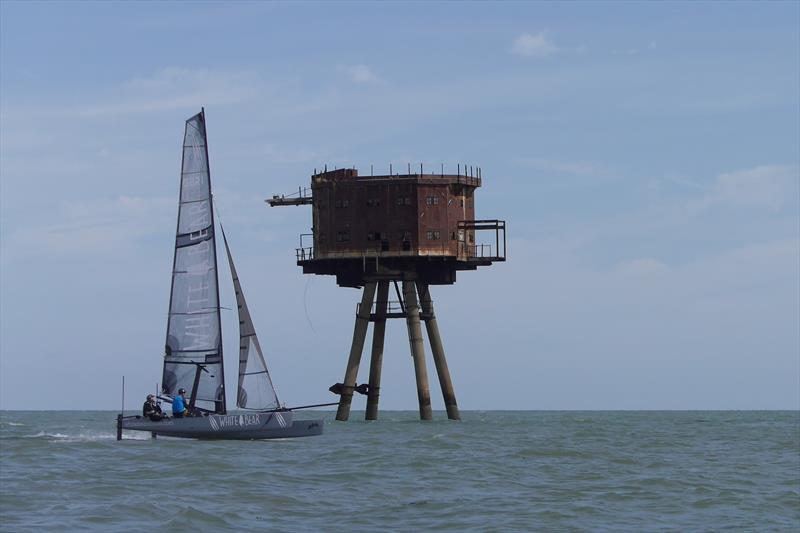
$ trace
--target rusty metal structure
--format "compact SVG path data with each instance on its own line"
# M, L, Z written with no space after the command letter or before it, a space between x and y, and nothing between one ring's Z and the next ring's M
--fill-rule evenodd
M272 197L266 201L271 206L312 205L312 234L302 234L296 254L297 263L306 274L335 275L338 286L363 288L361 303L357 306L354 332L343 383L337 383L329 389L340 396L336 419L346 421L349 416L354 391L367 395L366 420L377 420L386 320L392 318L405 318L415 371L420 417L429 421L432 416L421 322L425 325L448 417L455 420L460 417L430 292L430 286L454 284L458 271L472 270L506 259L506 226L503 220L475 219L475 191L483 183L480 169L458 166L456 174L439 174L412 173L410 164L405 174L393 173L392 167L387 175L360 176L355 168L317 171L311 176L311 188L301 188L293 195ZM357 385L356 381L368 328L370 322L374 323L368 384ZM389 301L390 285L394 286L397 300Z

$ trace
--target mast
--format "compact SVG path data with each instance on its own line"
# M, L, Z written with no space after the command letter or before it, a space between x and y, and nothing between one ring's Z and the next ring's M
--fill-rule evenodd
M214 240L213 250L215 270L217 270L214 279L216 287L217 301L217 327L219 332L218 339L218 352L220 359L220 368L219 370L222 388L221 403L221 411L216 409L214 410L223 414L227 412L225 388L223 347L222 338L221 313L219 295L219 280L218 271L216 267L218 265L216 245ZM204 107L201 107L200 114L203 125L203 130L205 158L208 177L208 193L210 201L209 207L211 219L211 227L215 229L214 219L213 198L213 194L211 190L210 167L210 162L208 153L207 129L205 126L205 118Z

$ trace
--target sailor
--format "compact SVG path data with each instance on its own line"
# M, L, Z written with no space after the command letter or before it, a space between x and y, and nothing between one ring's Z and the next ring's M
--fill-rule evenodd
M143 416L148 418L153 421L160 421L165 417L160 406L156 401L154 394L149 394L143 406Z
M173 399L172 403L172 407L173 417L178 418L183 418L184 416L188 416L189 413L186 407L187 402L184 396L186 392L184 388L180 388L177 395Z

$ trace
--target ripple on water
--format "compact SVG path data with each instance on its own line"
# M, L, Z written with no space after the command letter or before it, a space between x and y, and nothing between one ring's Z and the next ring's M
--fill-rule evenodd
M364 530L611 530L615 531L748 529L793 530L800 522L800 442L799 419L795 413L744 413L464 412L460 424L440 419L428 424L419 423L417 413L382 413L378 423L333 423L329 413L325 435L315 438L257 442L192 441L160 438L152 441L148 434L126 433L127 441L115 442L112 413L0 413L0 518L4 531L118 530L201 531L237 530L312 531L339 529Z

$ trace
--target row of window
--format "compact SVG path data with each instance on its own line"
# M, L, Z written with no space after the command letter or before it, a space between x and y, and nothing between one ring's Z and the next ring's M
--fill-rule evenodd
M370 231L367 235L367 241L387 241L387 233L384 232ZM342 230L336 232L336 242L349 242L351 238L350 230ZM441 234L439 230L426 230L426 240L440 240ZM399 240L405 242L411 242L411 232L402 232L397 234ZM451 232L451 239L454 240L464 241L464 236L463 232ZM474 236L469 233L468 238L470 243L474 243ZM319 237L323 241L326 239L324 234Z
M400 206L408 206L412 205L412 198L408 196L395 197L395 205ZM335 199L334 206L337 208L345 208L349 207L350 203L348 198ZM426 205L431 206L440 204L440 196L426 196ZM382 201L378 198L370 198L366 200L366 205L369 207L379 207ZM318 207L325 208L324 204L320 203ZM462 198L460 201L461 206L465 205Z
M387 232L371 231L367 233L367 241L387 241ZM350 230L341 230L336 232L336 242L349 242L351 238ZM441 240L441 235L440 230L426 230L426 240ZM411 233L406 231L396 234L399 241L411 241ZM464 240L464 236L463 232L452 232L451 237L452 240ZM473 237L470 233L469 239L471 243L473 241ZM324 242L324 235L321 235L321 238Z

